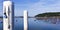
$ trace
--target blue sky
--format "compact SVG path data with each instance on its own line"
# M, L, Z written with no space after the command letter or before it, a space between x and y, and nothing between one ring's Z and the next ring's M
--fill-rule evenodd
M14 7L15 11L14 9L15 13L15 16L22 16L23 14L24 9L25 10L29 10L28 11L29 16L34 16L41 13L50 12L60 12L60 0L11 0L14 2L15 8ZM2 6L3 7L2 5L3 1L4 0L0 0L0 16L4 15L2 14L3 10Z

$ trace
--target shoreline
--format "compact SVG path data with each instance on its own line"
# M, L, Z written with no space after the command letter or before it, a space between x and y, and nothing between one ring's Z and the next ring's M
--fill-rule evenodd
M60 19L60 15L59 17L57 16L58 17L53 16L55 17L35 17L36 19L41 20L53 19Z

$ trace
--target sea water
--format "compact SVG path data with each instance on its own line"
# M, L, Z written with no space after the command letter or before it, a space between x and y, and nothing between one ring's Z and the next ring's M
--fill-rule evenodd
M56 24L51 23L50 19L49 21L43 20L38 20L34 18L28 18L28 30L60 30L60 22L56 22ZM14 30L24 30L24 25L23 20L24 22L23 18L14 18ZM1 19L0 22L0 30L3 30L3 24Z

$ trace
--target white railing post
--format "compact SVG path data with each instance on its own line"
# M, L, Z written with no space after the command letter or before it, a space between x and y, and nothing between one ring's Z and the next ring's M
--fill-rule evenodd
M24 30L28 30L28 14L27 10L24 10Z
M13 16L14 12L12 6L12 2L10 1L4 1L3 4L3 30L12 30L12 21L14 17L13 18L14 14Z

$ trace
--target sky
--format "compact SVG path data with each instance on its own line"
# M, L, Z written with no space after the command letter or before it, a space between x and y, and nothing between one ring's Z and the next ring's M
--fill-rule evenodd
M49 12L60 12L60 0L10 0L14 2L14 10L15 16L23 16L23 11L26 10L28 11L28 15L30 16L34 16L38 14ZM2 9L3 5L3 2L5 1L1 0L0 1L0 15L1 17L3 15L2 11L3 13L3 7Z

